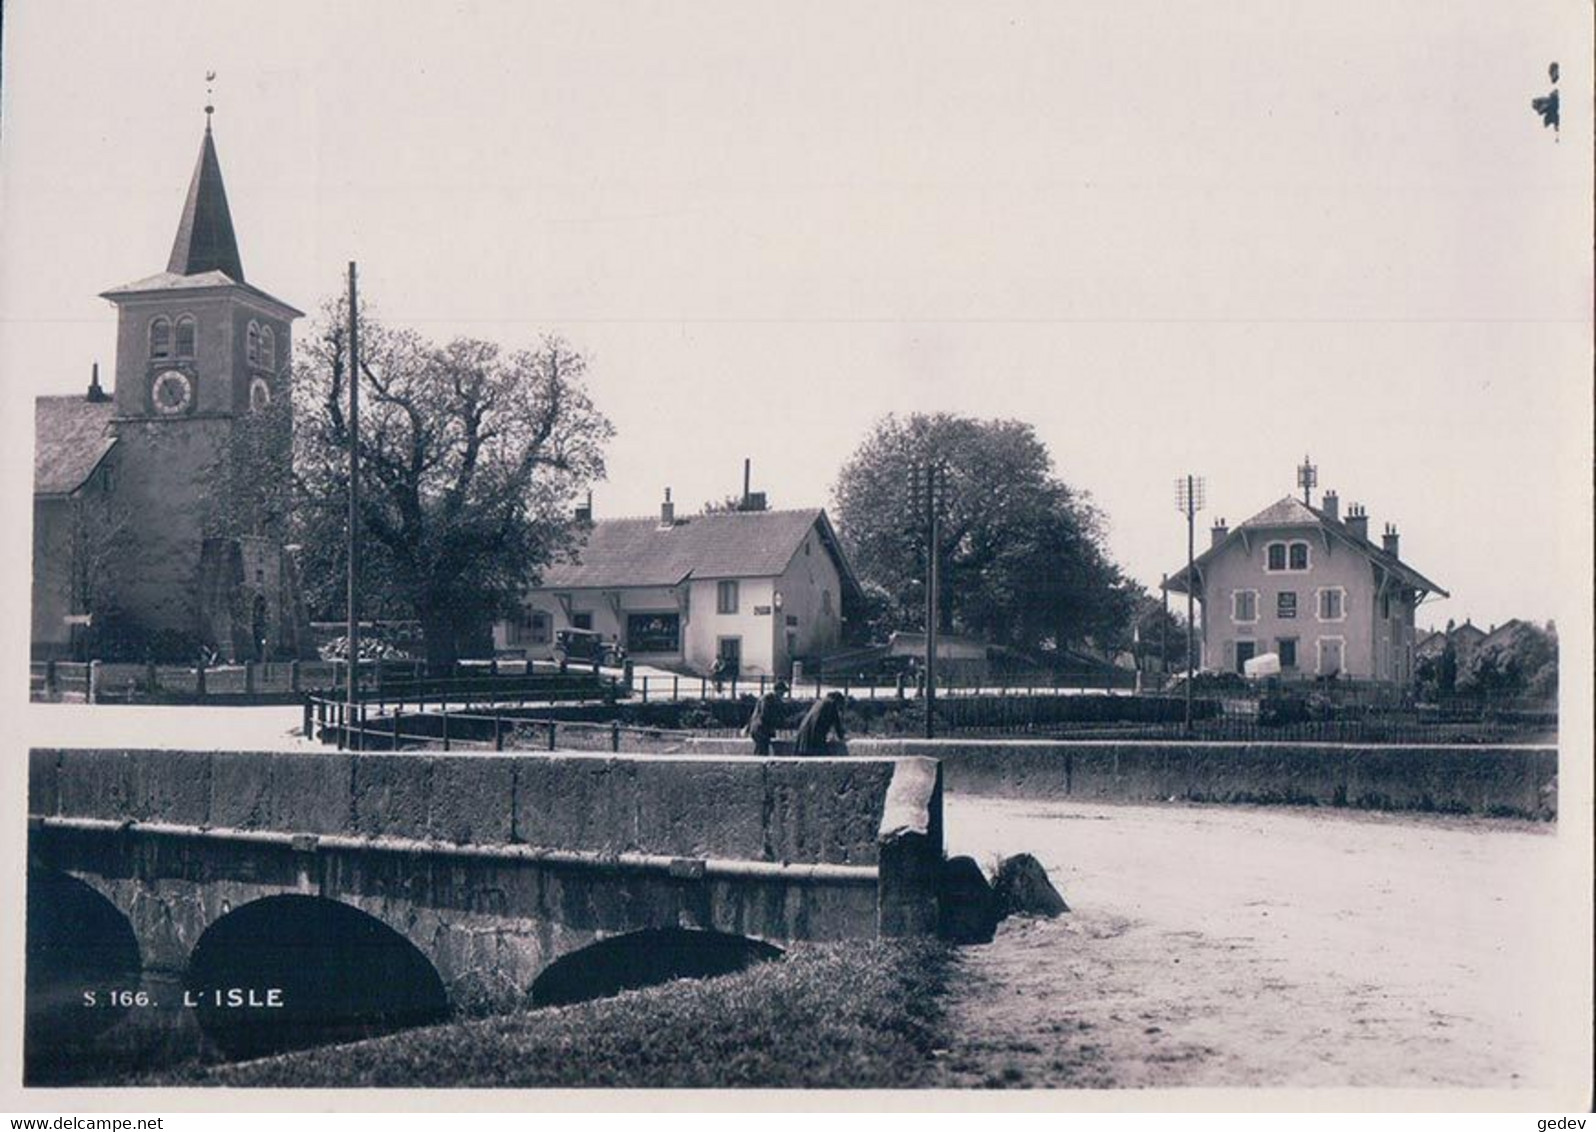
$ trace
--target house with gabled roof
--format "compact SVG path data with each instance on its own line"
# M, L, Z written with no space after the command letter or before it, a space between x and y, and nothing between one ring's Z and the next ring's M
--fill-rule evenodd
M1243 671L1248 659L1271 653L1278 657L1282 679L1336 677L1404 684L1413 679L1416 609L1424 600L1449 594L1399 557L1400 541L1395 525L1387 524L1379 544L1369 540L1367 510L1354 503L1343 517L1336 492L1326 492L1320 508L1288 495L1231 529L1222 518L1212 529L1210 545L1191 565L1172 574L1164 585L1173 593L1192 593L1201 603L1202 666L1208 670Z
M707 673L718 656L743 676L789 676L795 660L817 660L841 646L844 611L860 596L859 584L823 509L772 510L750 509L678 517L667 492L658 517L589 520L571 560L551 565L527 596L520 617L494 626L495 649L540 660L552 656L555 633L564 628L591 629L618 643L637 660Z
M1444 653L1449 641L1453 648L1455 657L1461 664L1487 638L1487 632L1474 625L1471 620L1466 620L1461 624L1453 625L1449 624L1447 628L1422 635L1415 648L1416 660L1437 659Z

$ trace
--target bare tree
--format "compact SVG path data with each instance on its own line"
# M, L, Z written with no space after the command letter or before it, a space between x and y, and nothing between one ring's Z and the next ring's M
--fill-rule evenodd
M508 615L545 566L572 552L571 505L580 491L604 475L603 449L614 429L592 403L584 387L585 360L558 337L545 337L535 349L507 352L495 343L462 337L440 347L409 330L385 327L363 314L360 323L362 355L359 451L365 592L422 624L429 662L447 663L483 641L492 619ZM296 374L294 425L297 539L304 545L306 587L320 606L340 608L346 519L348 374L345 306L331 304L303 350Z

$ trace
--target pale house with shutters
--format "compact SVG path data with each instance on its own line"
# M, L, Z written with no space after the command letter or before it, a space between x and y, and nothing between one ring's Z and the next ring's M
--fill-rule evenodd
M1249 659L1269 653L1279 657L1282 680L1339 677L1406 685L1413 677L1416 644L1415 611L1426 599L1448 597L1447 592L1401 559L1398 531L1388 523L1378 544L1369 539L1369 518L1363 506L1351 505L1343 516L1336 492L1327 492L1318 508L1292 496L1284 497L1232 529L1222 519L1212 527L1210 546L1191 565L1169 576L1166 589L1183 594L1190 590L1201 604L1201 665L1206 670L1241 672Z

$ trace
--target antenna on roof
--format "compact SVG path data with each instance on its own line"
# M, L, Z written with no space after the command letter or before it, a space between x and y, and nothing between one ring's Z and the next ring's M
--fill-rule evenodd
M204 109L207 119L206 127L209 132L211 117L214 111L213 98L213 84L216 78L216 70L206 70L206 104Z
M1311 508L1311 491L1317 484L1317 467L1311 461L1310 457L1305 454L1304 461L1297 469L1297 486L1303 490L1303 503Z

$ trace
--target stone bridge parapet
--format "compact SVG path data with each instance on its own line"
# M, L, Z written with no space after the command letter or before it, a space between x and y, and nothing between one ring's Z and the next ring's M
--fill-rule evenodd
M42 749L31 752L29 783L30 866L78 879L102 895L129 920L146 969L182 971L201 934L229 913L268 896L298 894L349 904L398 932L431 962L454 999L520 997L550 963L601 939L647 930L696 929L776 943L935 932L942 833L940 769L931 759L790 759L562 754L285 753Z

